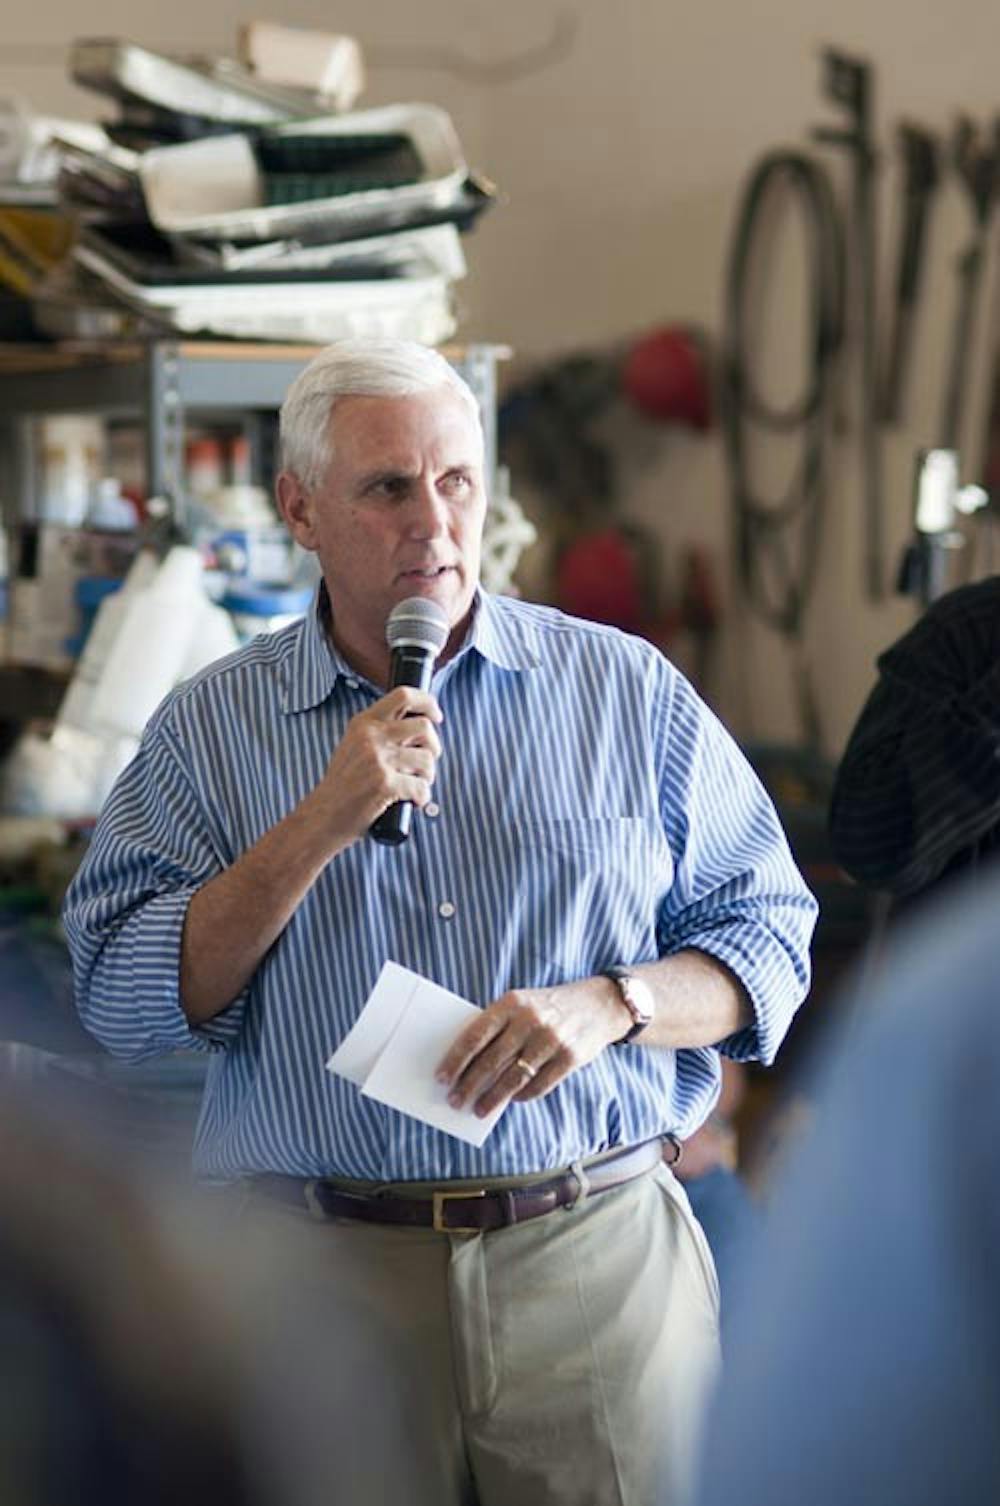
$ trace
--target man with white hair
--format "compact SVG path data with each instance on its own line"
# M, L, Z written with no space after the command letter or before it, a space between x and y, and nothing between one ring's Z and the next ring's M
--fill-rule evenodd
M792 862L773 807L731 740L684 680L650 644L542 607L490 596L478 583L486 504L482 433L473 396L443 357L415 345L348 341L321 352L291 387L282 412L281 511L294 538L318 556L324 581L305 621L252 642L172 694L149 722L139 753L111 795L65 909L83 1021L113 1051L132 1058L191 1045L214 1053L195 1148L200 1176L243 1185L251 1211L311 1218L330 1255L330 1290L311 1299L365 1312L408 1397L415 1449L399 1498L458 1503L647 1503L663 1483L681 1499L717 1345L717 1288L707 1245L661 1152L697 1128L719 1094L719 1053L770 1061L806 988L815 905ZM480 1148L386 1107L323 1067L355 1021L387 958L482 1006L438 1066L451 1103L502 1115ZM440 605L450 628L430 690L390 689L385 620L398 602L418 595ZM365 839L374 820L399 800L416 808L410 840L392 848Z

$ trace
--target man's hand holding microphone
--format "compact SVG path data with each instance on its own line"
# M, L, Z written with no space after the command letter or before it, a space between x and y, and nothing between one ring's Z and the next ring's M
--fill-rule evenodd
M326 812L329 825L349 842L367 833L377 841L396 846L408 837L413 808L426 805L442 748L437 729L444 717L429 689L435 662L446 642L450 628L447 616L434 600L412 596L394 607L386 623L386 640L391 652L390 689L386 695L351 721L335 752L317 793L332 797L333 807Z

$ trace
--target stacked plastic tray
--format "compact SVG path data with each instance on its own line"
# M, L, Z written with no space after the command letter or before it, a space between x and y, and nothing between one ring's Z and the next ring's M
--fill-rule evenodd
M456 329L453 289L467 271L460 236L492 200L492 190L469 174L451 119L433 104L399 104L371 110L330 110L331 96L265 82L234 63L188 64L118 41L82 41L71 49L71 76L115 102L118 118L104 122L110 145L93 152L67 141L63 147L60 192L81 226L73 257L81 284L158 329L246 338L323 342L348 335L398 335L437 345Z

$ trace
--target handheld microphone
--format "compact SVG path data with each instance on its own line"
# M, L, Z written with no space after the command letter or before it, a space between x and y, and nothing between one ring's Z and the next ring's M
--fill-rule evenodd
M391 651L390 690L400 686L408 686L422 690L429 690L435 661L446 643L451 628L447 615L435 601L422 597L411 597L397 604L390 613L386 623L386 641ZM413 807L411 802L399 801L388 807L369 828L369 835L381 844L398 845L409 836Z

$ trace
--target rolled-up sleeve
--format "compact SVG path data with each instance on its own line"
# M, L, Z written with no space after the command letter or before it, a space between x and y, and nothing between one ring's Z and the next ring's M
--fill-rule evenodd
M754 1022L718 1044L730 1058L771 1063L809 987L811 974L810 944L819 908L795 863L772 801L729 733L683 681L674 694L662 741L661 807L663 824L675 863L674 881L660 908L656 936L661 956L694 948L722 962L745 987L754 1011Z
M239 1033L246 994L207 1024L191 1029L179 999L181 946L187 908L193 894L227 865L162 717L155 718L136 755L115 786L101 814L87 853L67 892L62 919L72 955L77 1008L85 1028L115 1056L132 1061L182 1049L221 1050Z

